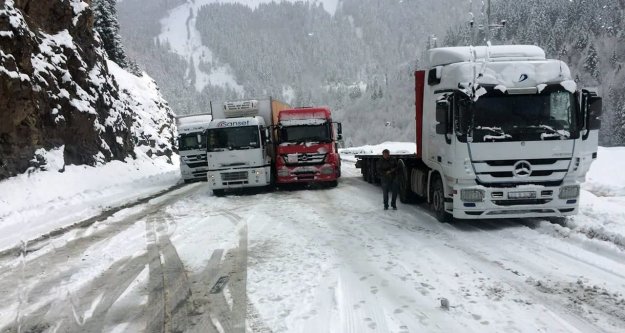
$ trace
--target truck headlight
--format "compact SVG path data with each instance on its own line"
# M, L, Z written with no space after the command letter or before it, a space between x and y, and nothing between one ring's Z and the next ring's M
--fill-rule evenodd
M281 177L288 177L290 174L288 169L284 168L285 169L279 169L277 172L278 176Z
M461 192L461 200L465 202L482 202L484 198L484 192L483 190L475 189L462 189Z
M569 186L564 186L560 189L559 196L560 199L571 199L579 197L580 189L579 185L571 185Z
M329 175L334 173L334 168L331 166L324 166L320 169L320 173L324 175Z

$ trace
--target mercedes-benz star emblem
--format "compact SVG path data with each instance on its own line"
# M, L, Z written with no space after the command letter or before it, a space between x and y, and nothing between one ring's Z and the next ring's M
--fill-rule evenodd
M531 164L527 161L521 160L523 161L519 161L516 163L514 165L513 173L515 177L521 178L525 178L530 176L532 172L532 168Z

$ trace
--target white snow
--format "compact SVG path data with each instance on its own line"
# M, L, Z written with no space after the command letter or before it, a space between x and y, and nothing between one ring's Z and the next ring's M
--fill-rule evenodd
M177 159L168 164L165 157L152 159L140 153L137 160L127 159L126 162L115 161L96 167L67 165L62 173L58 171L63 168L62 150L56 150L43 154L49 160L48 170L29 174L23 174L0 182L0 250L12 247L23 241L28 241L59 228L67 226L98 214L108 208L118 206L162 191L178 183L180 179Z
M599 147L597 160L594 161L587 175L587 181L583 184L583 189L600 197L625 197L625 172L623 172L625 167L625 147L613 147L611 148Z
M200 93L208 84L234 89L240 96L244 92L243 87L237 83L235 78L229 65L220 63L217 59L214 58L211 50L202 44L201 36L195 25L198 11L203 6L215 1L213 0L199 0L195 1L189 1L175 8L169 12L169 16L161 20L161 33L157 38L163 43L169 43L172 51L186 59L193 62L195 74L195 88ZM210 72L205 72L202 68L201 63L211 65L206 68L215 68Z
M196 27L196 20L197 14L201 7L213 3L240 3L255 9L259 4L271 2L275 0L250 0L246 1L236 0L186 0L188 1L170 11L168 16L161 20L161 32L157 39L162 43L169 43L173 52L192 62L195 75L195 88L199 93L209 84L235 90L242 97L244 89L237 81L232 69L228 64L228 59L216 59L210 49L210 45L203 45L200 34ZM323 4L325 10L334 16L339 0L314 0L310 2ZM285 87L284 98L288 101L290 97L288 87ZM204 68L212 68L208 72L202 69L201 63L207 64Z
M20 259L5 258L10 267L21 264L31 273L20 277L14 270L0 271L5 288L0 306L0 329L6 328L15 321L18 301L15 281L30 300L21 307L23 317L35 316L55 326L64 320L68 308L78 314L77 321L87 321L91 313L103 322L104 331L141 331L153 318L148 295L186 296L193 311L186 324L193 325L195 319L206 319L218 327L227 322L236 306L244 306L249 331L276 332L622 332L625 285L623 251L609 239L592 239L581 228L595 222L611 232L623 227L623 190L625 175L608 175L625 161L625 148L600 148L599 159L590 170L588 185L602 184L602 190L614 196L588 197L588 190L582 194L582 213L572 218L566 226L528 219L440 224L423 205L399 205L399 211L382 211L380 188L363 181L351 162L343 164L343 175L337 188L214 197L204 183L189 185L143 205L118 212L108 220L53 240L51 244ZM386 147L394 153L415 153L415 143L386 142L380 145L342 149L342 154L379 153ZM206 292L222 274L230 276L223 308L209 299ZM160 289L149 282L172 283L170 276L176 280L175 288ZM95 307L109 299L111 309ZM440 308L442 298L449 301L448 309ZM174 256L165 257L167 247L175 250ZM174 266L166 260L180 261L185 267ZM204 331L199 327L188 326L188 331ZM164 305L164 317L173 310ZM90 182L97 175L83 174ZM52 205L44 203L39 207L43 211ZM49 256L57 262L41 262ZM124 283L118 295L114 288ZM52 171L33 174L50 176Z
M124 70L115 63L111 61L107 61L109 71L115 78L119 86L124 99L130 103L134 113L135 122L133 124L134 137L140 138L154 142L154 147L162 147L169 146L173 139L174 133L170 133L162 132L163 127L170 121L167 117L163 108L167 103L160 94L159 89L154 80L145 73L140 78ZM145 151L151 149L147 146L143 146L138 149Z
M384 149L388 149L391 154L416 154L416 143L406 142L386 142L381 144L375 145L369 145L358 147L346 148L338 149L341 156L341 159L349 161L356 161L355 155L380 155Z

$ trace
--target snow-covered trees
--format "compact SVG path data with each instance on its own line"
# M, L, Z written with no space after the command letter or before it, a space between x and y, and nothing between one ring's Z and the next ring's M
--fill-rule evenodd
M625 145L625 113L623 109L625 90L625 72L622 67L625 56L625 6L622 0L523 0L501 0L492 2L492 23L503 19L507 20L507 27L494 32L492 38L493 44L515 43L524 43L537 45L545 49L549 57L561 59L568 63L581 86L597 87L604 98L604 121L600 136L601 144L608 145ZM485 37L482 31L478 40L468 41L464 37L469 27L465 25L450 29L445 39L445 45L467 45L471 43L482 43Z
M130 64L126 56L119 32L120 28L118 23L116 6L117 0L93 0L92 4L92 8L95 17L94 28L99 34L104 48L110 59L119 65L124 68L129 68Z

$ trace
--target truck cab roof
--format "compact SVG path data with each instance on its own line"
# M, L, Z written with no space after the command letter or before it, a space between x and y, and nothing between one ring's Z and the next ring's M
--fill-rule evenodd
M546 60L545 52L539 47L531 45L500 45L498 46L485 46L463 47L452 47L436 48L429 50L429 62L432 67L446 65L455 63L475 61L509 61L513 60L517 61L542 60Z
M534 88L540 92L540 85L561 84L568 90L574 91L576 86L572 78L569 67L561 60L546 59L544 51L540 47L524 45L505 45L503 46L460 47L438 48L429 51L432 68L428 76L436 75L438 81L430 84L437 90L449 90L464 89L458 85L467 87L472 83L496 86L503 91L513 91L509 89Z
M327 107L306 107L304 108L297 108L282 110L279 114L279 120L305 119L315 118L320 119L331 119L331 110Z
M180 116L176 117L177 130L179 134L184 134L188 133L201 132L207 129L212 119L212 116L207 114L201 114L199 115L188 115Z

